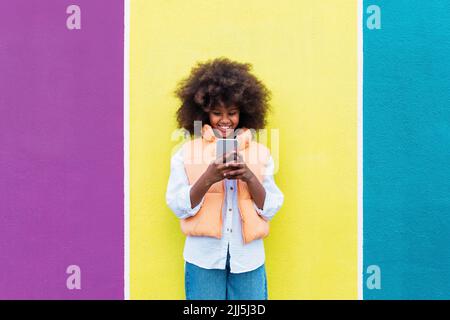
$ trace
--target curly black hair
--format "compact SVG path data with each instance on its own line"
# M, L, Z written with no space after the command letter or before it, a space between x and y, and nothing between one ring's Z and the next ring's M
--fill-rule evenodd
M269 109L269 102L271 94L264 84L251 73L252 65L248 63L242 63L236 62L224 57L220 57L215 59L200 63L193 67L190 74L187 78L180 81L174 93L180 99L182 104L177 111L177 120L179 127L184 128L194 135L194 120L202 121L203 124L209 124L209 117L208 112L217 106L235 106L239 108L240 114L240 120L237 128L247 128L256 130L264 128L266 124L266 116Z

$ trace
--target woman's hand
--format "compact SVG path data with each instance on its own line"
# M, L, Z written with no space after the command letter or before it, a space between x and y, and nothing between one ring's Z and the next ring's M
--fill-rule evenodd
M208 185L212 186L211 185L224 179L228 177L229 172L234 169L230 166L231 164L226 161L233 158L237 152L233 151L233 152L228 153L221 158L217 159L210 164L205 172L203 176Z
M226 179L239 179L247 183L248 189L251 196L255 204L259 209L263 209L266 195L265 189L263 185L259 181L254 173L250 169L243 160L241 156L238 153L237 162L229 163L228 166L231 170L226 172Z
M227 168L229 168L230 169L225 172L227 180L228 179L239 179L247 183L249 183L255 179L256 179L256 177L252 171L250 169L243 160L241 155L237 153L237 161L233 162L227 164Z
M200 177L191 188L190 192L191 208L195 207L199 204L206 193L213 184L222 180L226 177L226 173L231 170L224 162L225 159L233 156L233 152L224 156L224 158L218 159L214 161L209 165L207 169Z

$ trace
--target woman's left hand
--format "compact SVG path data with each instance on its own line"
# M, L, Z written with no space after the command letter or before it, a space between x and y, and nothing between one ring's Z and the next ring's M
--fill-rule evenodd
M247 183L248 189L252 199L258 208L262 210L263 209L266 195L265 187L260 183L255 174L251 171L243 160L240 154L237 152L237 161L228 163L228 167L231 168L229 171L225 171L226 176L223 178L232 179L240 179Z
M237 161L233 161L225 165L231 170L227 170L225 178L228 179L240 179L245 182L249 182L253 180L256 176L254 174L246 164L243 160L241 155L238 152L237 157Z

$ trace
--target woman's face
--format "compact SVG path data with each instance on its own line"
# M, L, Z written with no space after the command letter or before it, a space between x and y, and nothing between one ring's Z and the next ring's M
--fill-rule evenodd
M234 131L237 127L239 123L239 108L234 106L227 107L223 106L218 106L213 108L209 113L209 118L211 126L214 130L219 132L222 138L224 138L232 136Z

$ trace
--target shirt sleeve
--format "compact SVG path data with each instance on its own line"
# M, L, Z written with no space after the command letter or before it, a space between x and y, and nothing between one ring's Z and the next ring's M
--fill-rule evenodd
M191 208L190 191L192 187L189 183L184 166L183 148L180 148L172 157L171 162L169 179L166 192L166 203L179 219L184 219L195 215L200 209L204 201L204 196L200 202L195 208Z
M270 157L267 164L266 171L266 175L265 175L262 183L266 193L264 204L262 209L258 208L253 201L253 205L258 214L262 216L265 220L270 221L278 211L281 207L284 201L284 195L275 183L273 175L274 169L274 162L272 157Z

